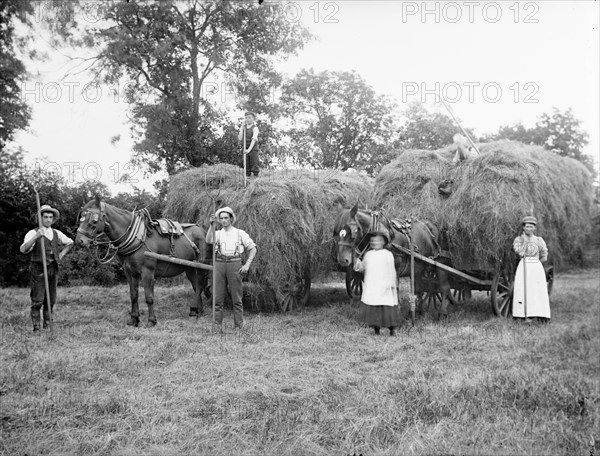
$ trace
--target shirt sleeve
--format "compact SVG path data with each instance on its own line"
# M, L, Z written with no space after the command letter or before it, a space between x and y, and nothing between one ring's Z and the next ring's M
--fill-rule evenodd
M65 234L58 230L55 230L61 243L65 246L67 246L73 244L73 240L66 236Z
M513 248L515 252L521 256L524 256L525 253L523 244L523 240L522 236L519 236L514 239L513 244Z
M252 140L258 141L259 130L257 126L254 126L253 131Z
M33 244L28 250L24 250L24 247L26 243L32 240L36 233L36 230L30 230L30 231L26 233L23 244L20 246L20 250L22 254L27 254L32 251L35 244Z
M542 237L538 237L539 252L539 256L541 261L546 261L548 257L548 249L546 244L543 238Z
M240 239L243 246L245 250L249 250L256 247L256 245L254 242L247 233L243 230L239 230L240 234Z

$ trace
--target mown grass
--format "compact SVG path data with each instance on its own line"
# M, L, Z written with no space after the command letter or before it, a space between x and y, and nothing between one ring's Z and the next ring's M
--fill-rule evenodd
M557 275L552 298L552 323L532 326L493 317L486 294L478 293L472 301L452 310L448 319L439 323L428 314L419 320L415 328L403 327L397 337L375 336L357 323L358 307L349 303L341 286L316 286L312 306L297 314L246 314L246 331L234 334L231 314L226 315L228 332L221 336L212 332L210 315L190 320L186 314L193 295L188 287L157 288L157 327L127 328L128 294L125 286L60 288L53 332L31 333L28 289L0 289L2 335L0 342L0 450L3 454L152 455L206 454L337 455L456 454L598 454L600 437L598 269Z

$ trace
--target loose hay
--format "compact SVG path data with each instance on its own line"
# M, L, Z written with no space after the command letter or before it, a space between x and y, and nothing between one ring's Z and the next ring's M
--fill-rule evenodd
M538 234L544 238L556 264L576 263L580 258L585 237L590 228L590 214L593 198L591 175L584 165L573 159L559 156L538 146L528 146L512 140L478 144L481 156L454 166L447 148L436 151L407 151L383 168L375 182L373 206L385 208L392 216L425 218L430 219L446 232L454 263L458 266L468 258L474 258L482 269L492 268L504 261L511 248L512 239L521 232L520 223L523 216L533 213L538 219ZM441 195L437 187L445 182L453 189L447 198Z
M208 219L213 210L213 197L217 208L229 205L235 212L237 217L236 226L248 232L257 245L258 251L252 266L249 279L257 288L253 294L268 291L271 298L263 302L272 308L276 301L281 303L285 296L297 289L304 276L309 272L313 277L336 268L332 235L335 216L341 209L355 204L366 205L372 188L371 179L358 173L345 173L338 170L286 170L280 171L264 170L259 178L249 180L247 187L243 188L243 175L240 168L230 165L217 165L189 170L173 176L170 182L164 215L180 221L193 222L208 228Z

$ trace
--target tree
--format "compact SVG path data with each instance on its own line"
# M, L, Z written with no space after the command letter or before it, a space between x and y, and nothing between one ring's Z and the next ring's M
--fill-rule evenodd
M0 218L3 222L0 226L0 279L0 285L26 285L28 258L20 253L19 248L27 231L35 227L38 223L36 218L37 208L33 184L38 189L42 204L49 204L55 207L61 201L60 188L62 180L59 176L38 170L33 172L27 169L23 160L24 154L22 149L3 151L0 156ZM58 227L63 226L66 220L60 219Z
M562 114L557 108L553 108L552 116L544 112L535 126L540 139L544 138L544 146L548 149L560 155L570 157L593 166L591 157L583 153L583 149L589 142L589 134L581 129L581 122L575 118L571 108Z
M405 121L398 131L398 138L394 144L395 149L406 150L413 149L436 150L453 143L453 136L457 133L462 133L459 127L450 116L438 112L430 113L421 102L414 102L409 104L404 112ZM475 140L472 129L466 128L467 133Z
M285 130L291 141L291 151L299 164L307 164L317 168L328 167L344 169L355 168L364 169L371 173L380 166L393 131L392 102L383 96L379 95L355 72L334 72L324 71L317 74L311 69L300 71L294 78L283 85L280 103L283 114L291 118L291 126Z
M165 166L168 173L172 174L182 168L210 163L219 158L224 130L230 129L230 122L225 118L226 103L212 103L206 95L220 87L212 81L219 75L235 93L243 93L247 99L237 101L245 107L261 112L268 99L270 87L279 84L279 76L273 66L273 59L295 53L311 37L307 30L286 20L282 6L277 4L261 5L257 3L228 1L208 2L197 0L182 2L168 1L114 2L106 10L106 20L111 25L91 31L92 42L102 48L93 65L96 81L115 85L126 82L125 98L131 106L132 129L136 138L135 151L137 158L152 170Z
M581 129L581 122L575 118L571 108L563 113L554 107L552 115L545 113L541 115L533 128L526 128L520 122L510 126L506 125L500 127L498 133L487 136L487 140L507 139L519 141L528 144L544 146L548 150L563 156L567 156L583 162L593 172L593 161L591 156L584 154L584 149L588 142L588 133Z
M4 151L5 145L13 140L15 132L28 126L31 116L31 109L20 97L20 86L26 74L25 66L17 54L18 50L22 50L25 41L15 36L15 22L19 21L27 26L30 26L29 14L34 10L29 0L3 0L0 4L0 53L0 151Z

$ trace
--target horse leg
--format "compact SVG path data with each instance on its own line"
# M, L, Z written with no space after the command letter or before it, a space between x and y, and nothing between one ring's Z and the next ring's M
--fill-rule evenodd
M446 318L448 315L448 308L449 298L451 291L449 282L448 273L444 270L439 267L437 273L439 281L439 289L441 293L441 297L440 313L438 318Z
M145 299L148 309L148 324L152 326L156 325L157 321L154 311L154 282L155 284L154 270L149 269L144 266L142 273L142 281L144 288Z
M191 317L197 317L203 314L204 310L203 305L201 294L203 290L202 281L202 272L195 269L186 269L186 275L188 279L191 283L193 287L195 295L195 307L191 305L189 315Z
M130 319L127 323L127 325L137 327L139 323L139 317L138 296L139 278L131 273L127 272L127 269L125 269L126 275L130 290L131 310L130 315Z

